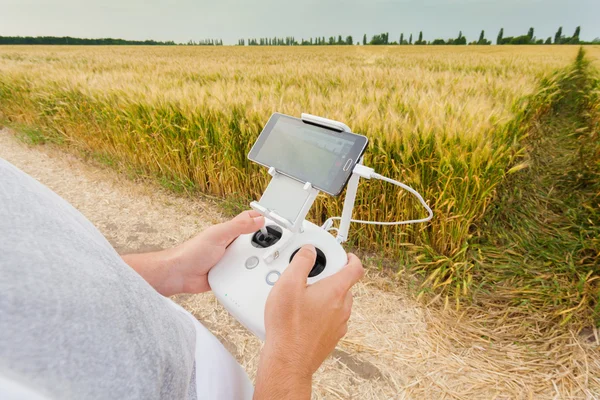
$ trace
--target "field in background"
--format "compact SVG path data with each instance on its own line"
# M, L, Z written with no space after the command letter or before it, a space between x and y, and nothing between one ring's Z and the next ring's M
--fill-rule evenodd
M433 208L436 218L429 224L398 228L353 227L354 246L370 251L382 249L396 260L398 269L408 266L425 274L430 287L448 286L456 293L466 293L473 281L471 239L482 235L482 222L500 184L509 176L526 168L524 139L561 94L558 71L565 71L574 61L578 48L574 46L388 47L353 47L333 48L260 48L20 47L0 47L0 117L7 123L29 127L33 140L49 140L69 144L108 164L140 174L157 177L164 185L176 189L224 197L243 207L259 196L268 181L267 172L248 162L245 156L267 119L274 111L295 115L306 112L345 122L354 130L369 137L371 142L364 161L380 173L403 181L421 192ZM424 213L409 195L376 182L361 185L354 218L388 221L418 218ZM312 218L318 222L341 212L341 202L322 195L312 211ZM589 46L589 57L597 65L600 53L599 46Z

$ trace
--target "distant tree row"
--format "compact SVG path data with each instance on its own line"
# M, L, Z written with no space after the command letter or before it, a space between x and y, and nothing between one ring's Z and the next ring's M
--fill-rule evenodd
M250 46L277 46L320 45L350 45L354 44L352 36L347 36L344 40L340 34L337 38L332 36L327 39L324 36L306 39L302 38L299 43L293 36L278 38L280 37L253 39L238 39L238 46L245 46L246 44Z
M107 38L93 39L45 36L41 37L0 36L0 45L126 45L179 45L173 41L160 41L148 40L142 41ZM309 38L298 41L293 36L283 37L243 39L238 40L238 46L296 46L301 45L305 46L324 45L355 45L352 35L344 37L338 36ZM534 35L534 27L530 28L526 35L504 37L504 29L501 28L496 39L496 45L547 44L587 44L579 39L581 30L579 25L572 36L568 37L564 36L560 26L553 38L537 39ZM467 45L467 40L461 31L456 38L443 39L439 38L431 41L424 40L422 30L414 43L412 32L406 40L403 32L400 36L398 41L390 41L388 32L375 35L368 41L366 33L362 39L362 45ZM204 39L198 41L190 40L184 45L197 46L223 46L223 39ZM491 45L491 41L485 38L485 33L482 29L478 40L468 43L470 45ZM600 43L599 37L588 43ZM358 40L356 44L360 44Z
M530 28L526 35L512 37L503 37L504 31L502 27L497 37L496 44L500 45L509 44L515 45L526 44L585 44L579 39L581 28L577 27L572 37L565 37L562 33L562 27L560 27L554 37L554 42L550 36L546 39L537 39L534 35L534 28ZM411 33L408 40L405 39L403 33L401 34L398 42L389 42L389 33L385 33L374 35L368 43L366 33L363 37L362 45L434 45L467 45L467 38L460 31L457 38L443 39L435 39L429 42L423 39L423 32L421 31L417 39L413 44L412 35ZM471 45L489 45L493 42L485 38L485 31L482 30L478 40L468 43ZM598 43L597 39L589 43Z
M468 43L461 30L456 38L444 39L440 38L428 41L423 38L423 31L419 32L418 39L413 42L413 34L409 35L407 40L402 32L398 41L390 41L389 37L389 33L383 33L372 36L369 41L365 33L362 39L362 45L467 45L491 45L493 41L486 39L484 30L482 30L478 40L474 41ZM337 38L332 36L327 41L324 37L306 40L296 41L294 37L278 38L247 39L240 39L237 45L278 46L317 45L350 45L354 44L352 36L348 36L344 40L340 34ZM578 38L581 30L578 26L572 37L566 37L562 35L562 26L556 33L553 42L551 37L545 39L537 39L534 35L534 28L530 28L526 35L512 37L504 37L504 31L502 27L497 37L496 44L500 45L509 44L515 45L526 44L586 44ZM600 39L595 39L592 43L599 43ZM356 44L360 44L357 40Z
M498 45L511 44L515 45L528 44L578 44L583 43L579 38L581 29L578 25L572 37L565 37L562 33L562 26L558 29L554 36L554 42L550 36L546 40L542 39L537 39L534 35L534 29L532 26L526 35L514 37L503 37L504 32L502 27L497 37L496 44Z
M402 32L398 41L389 41L389 33L384 33L373 36L370 41L367 41L367 34L363 36L362 44L365 45L425 45L429 44L436 45L444 45L448 44L455 45L467 44L466 37L462 35L462 32L459 33L457 38L451 38L447 40L441 39L436 39L430 42L424 40L422 31L420 31L417 40L413 42L413 36L411 33L407 40ZM479 42L474 42L474 44L487 44L491 43L483 38L484 33L482 30L482 36Z
M197 42L191 40L186 43L186 45L193 46L222 46L224 42L220 39L204 39Z
M88 39L68 37L55 37L51 36L35 37L24 37L18 36L14 37L6 36L0 36L0 45L82 45L164 45L176 45L175 41L168 41L164 42L151 40L140 41L108 38L96 39Z
M164 46L179 45L173 41L159 41L149 40L141 41L108 38L96 39L88 39L68 37L54 37L50 36L40 37L10 37L0 36L0 45L160 45ZM193 46L223 46L223 39L203 39L198 41L190 40L184 45Z

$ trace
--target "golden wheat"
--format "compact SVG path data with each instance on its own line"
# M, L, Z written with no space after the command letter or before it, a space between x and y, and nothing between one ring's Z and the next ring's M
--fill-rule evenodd
M578 50L573 46L355 47L271 48L225 47L213 48L181 47L0 47L0 116L9 121L41 127L92 153L184 187L219 196L241 199L243 203L260 195L269 176L246 160L247 152L271 113L276 111L293 115L306 112L345 122L355 131L367 135L371 141L365 161L380 173L403 181L422 192L433 208L436 216L430 224L404 228L353 227L358 239L353 244L367 248L375 241L389 250L410 250L415 244L429 249L427 260L433 268L445 260L454 260L446 268L461 268L469 238L499 184L522 149L518 145L529 103L520 101L535 91L541 78L569 64ZM375 220L395 220L419 217L423 214L409 195L370 181L361 188L354 217ZM311 213L318 220L340 213L340 201L322 196ZM435 284L443 284L448 271L440 271Z

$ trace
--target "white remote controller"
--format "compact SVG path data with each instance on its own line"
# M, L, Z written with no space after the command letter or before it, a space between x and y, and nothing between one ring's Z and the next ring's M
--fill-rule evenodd
M317 140L319 146L318 154L332 152L338 163L324 163L325 173L340 171L350 174L345 181L340 180L347 188L341 217L329 218L321 228L305 219L320 190L310 183L279 172L269 163L260 163L268 167L272 178L260 201L250 203L251 207L265 217L266 226L254 233L242 235L229 246L220 262L213 267L207 277L212 290L219 301L237 320L261 339L265 339L264 315L267 298L272 288L288 266L296 252L304 245L311 244L317 249L316 263L307 277L307 283L312 284L337 272L347 264L347 255L341 245L348 237L350 222L389 225L399 225L430 221L433 213L420 194L400 182L375 174L373 169L362 166L362 154L366 145L366 137L354 134L344 123L302 113L302 122L307 125L283 141L271 146L271 150L302 137L308 142ZM364 221L351 219L360 176L366 179L377 178L401 187L415 195L428 212L430 216L417 220L390 222ZM362 137L364 141L354 154L348 153L341 136L348 138ZM274 114L249 154L249 159L259 142L261 147L267 139L263 135L272 121L277 121L281 114ZM334 219L340 220L336 238L329 233ZM328 139L319 142L319 135L323 137L323 128ZM315 126L320 127L321 133L310 131ZM277 154L274 160L282 160L281 154ZM327 193L339 193L335 189ZM331 161L331 156L322 159ZM304 148L305 153L312 150ZM294 151L301 154L301 150Z
M284 272L296 252L305 244L311 244L317 249L317 260L307 279L308 284L314 283L340 270L347 262L347 254L333 236L323 229L308 221L304 220L302 224L303 231L295 233L281 227L269 219L266 219L267 237L260 231L250 234L241 235L229 246L223 258L209 272L208 279L212 290L218 300L238 321L262 340L265 339L264 315L267 298L273 286Z

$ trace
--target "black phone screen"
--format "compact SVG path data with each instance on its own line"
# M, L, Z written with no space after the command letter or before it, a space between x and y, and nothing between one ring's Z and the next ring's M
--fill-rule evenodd
M274 168L279 172L302 182L309 182L316 188L332 195L338 195L342 191L348 180L355 164L362 155L367 144L367 137L352 133L335 131L307 123L300 119L276 113L269 120L249 154L251 160L263 165Z

